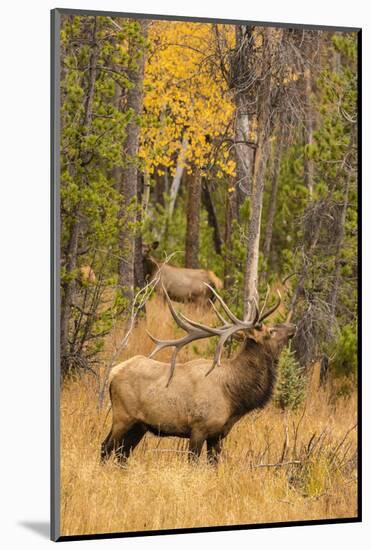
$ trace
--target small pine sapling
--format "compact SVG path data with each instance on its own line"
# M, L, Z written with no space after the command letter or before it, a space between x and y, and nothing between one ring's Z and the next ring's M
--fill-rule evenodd
M278 367L278 377L274 397L274 402L276 406L283 410L291 409L292 410L296 409L303 401L305 396L305 380L302 373L302 369L295 357L295 351L291 350L291 346L285 349L281 354Z

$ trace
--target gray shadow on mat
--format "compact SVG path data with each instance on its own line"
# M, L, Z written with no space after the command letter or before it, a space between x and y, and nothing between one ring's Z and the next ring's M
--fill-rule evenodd
M50 538L50 523L46 521L19 521L18 524L19 525L36 533L42 537L43 538Z

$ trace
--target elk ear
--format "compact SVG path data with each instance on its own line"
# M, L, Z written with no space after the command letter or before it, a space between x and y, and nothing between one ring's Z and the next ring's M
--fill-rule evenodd
M151 246L151 249L155 250L156 249L157 249L160 243L158 242L160 241L154 241Z

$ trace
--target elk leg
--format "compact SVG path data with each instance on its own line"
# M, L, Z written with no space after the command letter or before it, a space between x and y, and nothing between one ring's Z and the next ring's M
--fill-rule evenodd
M218 437L214 438L208 438L207 441L207 458L209 463L216 466L218 463L221 451L221 439Z
M123 425L123 424L112 426L111 430L102 444L101 449L101 460L104 461L108 459L111 455L113 451L117 448L117 444L121 441L124 434L126 430L126 426Z
M206 438L203 435L198 432L192 432L189 442L189 460L192 461L197 461L201 453L202 447Z
M112 448L110 448L110 444L109 443L111 439L112 434L112 430L111 429L107 436L104 440L101 445L101 459L102 461L109 457L110 453L112 452Z
M103 461L109 458L111 454L118 446L121 442L125 433L126 433L128 429L128 425L123 422L114 422L110 431L108 435L101 445L101 460Z
M130 454L140 442L145 434L147 430L141 423L137 423L128 431L124 435L121 441L120 445L117 449L117 456L120 461L124 461L128 458Z

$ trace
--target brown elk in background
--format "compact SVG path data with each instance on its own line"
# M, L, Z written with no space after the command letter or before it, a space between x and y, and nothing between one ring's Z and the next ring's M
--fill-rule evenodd
M158 279L156 286L161 294L163 286L172 300L180 302L186 302L188 301L203 304L214 298L211 287L220 291L223 287L222 281L217 277L213 271L202 269L183 268L160 262L154 259L149 253L158 247L160 242L156 241L149 245L143 245L144 276L148 280Z
M276 310L280 302L264 313L264 305L260 313L255 303L251 302L249 317L242 322L233 314L218 294L211 289L228 317L228 321L214 308L223 325L214 328L195 322L176 312L165 290L164 290L172 316L179 326L188 333L182 339L161 341L151 336L156 346L150 357L162 349L170 346L175 348L170 364L142 356L135 356L113 368L110 375L110 393L113 417L111 430L102 445L101 455L104 460L114 451L119 460L126 459L148 430L158 436L175 436L189 439L189 456L198 457L206 440L209 462L217 463L221 450L221 443L236 422L249 412L266 404L272 393L278 359L281 351L295 332L295 326L291 324L279 324L268 327L261 323ZM177 352L185 345L196 340L218 335L219 340L213 359L198 359L178 364L174 373ZM243 338L239 352L231 359L221 359L224 342L237 333Z
M92 268L88 265L84 265L79 268L78 278L78 282L83 286L89 284L95 284L97 280L94 272Z

